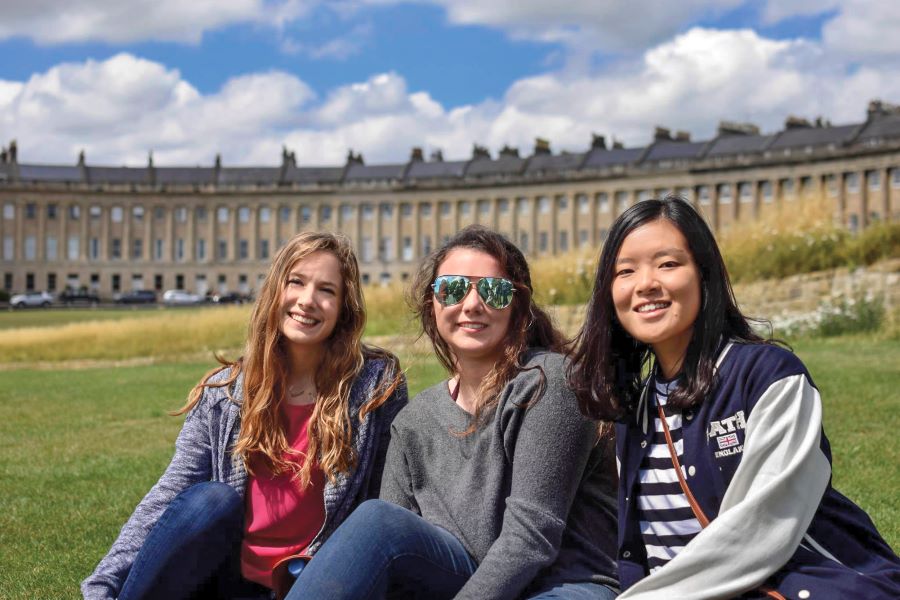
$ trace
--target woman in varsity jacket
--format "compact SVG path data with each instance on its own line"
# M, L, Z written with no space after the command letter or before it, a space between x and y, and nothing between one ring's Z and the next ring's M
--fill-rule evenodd
M479 226L464 228L423 261L411 290L412 303L439 359L451 376L417 395L394 421L379 500L366 501L342 524L298 578L287 599L322 598L337 600L399 598L495 600L569 598L611 599L615 597L615 468L611 444L598 440L596 425L579 412L576 398L566 386L562 335L555 329L549 316L535 303L527 262L519 249L500 234Z
M617 419L617 453L620 464L618 560L624 599L722 599L745 595L778 598L900 598L900 562L864 511L831 487L831 452L822 428L822 407L818 391L802 362L793 353L757 335L737 308L720 252L704 219L682 199L671 197L639 203L627 209L614 223L600 257L593 293L568 378L579 395L583 412L596 418Z
M392 419L406 402L406 383L393 354L361 344L365 316L357 262L348 240L328 233L304 232L289 240L275 256L251 314L245 353L240 359L214 369L195 386L182 413L187 413L170 466L133 512L106 556L81 586L85 599L216 598L269 599L273 590L283 592L292 582L292 572L303 565L359 503L378 494Z

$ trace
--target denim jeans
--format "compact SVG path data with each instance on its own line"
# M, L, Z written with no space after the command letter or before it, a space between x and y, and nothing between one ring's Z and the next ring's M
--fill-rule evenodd
M306 598L337 600L356 600L390 598L425 598L432 600L453 597L475 571L477 564L453 535L410 511L382 500L368 500L360 505L329 538L300 574L285 600L299 600Z
M616 598L618 594L612 589L602 584L589 582L583 582L579 583L566 583L544 589L540 591L526 596L530 600L612 600Z
M235 490L226 484L217 482L204 482L190 487L175 497L151 530L137 555L119 595L119 600L168 600L206 598L268 598L267 588L245 580L240 575L240 550L244 512L243 502Z

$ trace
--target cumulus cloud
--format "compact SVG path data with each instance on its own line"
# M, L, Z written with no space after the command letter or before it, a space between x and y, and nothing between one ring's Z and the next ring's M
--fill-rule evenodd
M89 164L142 164L151 148L157 164L211 164L213 156L220 151L226 164L276 164L282 144L294 149L301 165L342 164L349 147L362 152L369 163L406 161L412 146L443 150L447 159L468 158L473 141L495 150L508 143L529 154L535 136L549 137L555 150L585 150L594 131L636 146L649 143L654 123L690 131L696 139L713 136L718 119L753 121L769 132L780 128L786 115L824 116L838 123L862 121L868 99L900 100L900 66L889 63L862 66L834 62L823 44L809 41L767 39L750 30L726 31L694 28L654 47L627 63L616 63L591 73L549 72L514 82L500 98L461 106L444 106L424 90L411 89L401 73L385 72L317 96L300 78L281 72L254 73L232 79L214 93L202 94L175 69L125 53L106 60L58 65L25 81L0 81L0 131L18 138L23 162L73 163L80 147L86 149Z

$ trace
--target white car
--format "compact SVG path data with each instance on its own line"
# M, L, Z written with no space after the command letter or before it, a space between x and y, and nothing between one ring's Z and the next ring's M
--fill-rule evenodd
M201 303L204 299L199 295L183 290L176 289L166 291L163 295L163 303L168 306L185 305L192 305Z
M11 296L9 303L13 308L40 307L45 308L50 307L54 300L53 296L47 292L43 291L41 292L29 292L22 294L16 294Z

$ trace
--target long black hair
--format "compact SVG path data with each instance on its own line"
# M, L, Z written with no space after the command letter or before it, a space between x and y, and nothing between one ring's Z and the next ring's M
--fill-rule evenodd
M456 360L449 345L441 338L437 328L434 310L432 284L442 263L453 250L462 248L476 250L495 258L516 287L512 303L508 310L512 311L506 337L503 341L503 355L493 367L482 383L471 424L465 433L471 433L482 424L483 417L498 403L500 391L523 367L520 361L529 348L543 348L562 353L565 349L565 337L554 325L549 315L535 303L529 267L526 259L520 250L502 234L479 225L471 225L461 230L423 260L410 289L408 301L422 327L422 332L429 337L439 362L452 374L456 374ZM534 396L540 396L541 388Z
M595 419L617 419L634 411L640 394L642 373L653 357L650 347L633 338L618 322L612 300L615 262L625 238L636 229L652 221L664 219L676 226L687 241L688 248L700 274L701 305L683 363L682 382L669 398L669 404L682 409L699 403L712 391L715 381L715 362L722 342L729 339L762 344L768 340L755 333L737 305L722 256L712 232L700 214L686 201L676 196L668 196L663 199L641 201L625 210L614 222L601 252L594 285L584 324L576 339L568 374L569 384L577 394L582 412Z

